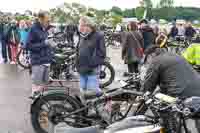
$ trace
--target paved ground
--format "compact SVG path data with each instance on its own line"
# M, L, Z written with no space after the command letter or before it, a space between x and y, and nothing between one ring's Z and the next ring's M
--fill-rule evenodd
M0 65L0 91L1 89L0 98L0 133L34 133L34 132L31 125L30 120L29 110L31 102L28 98L31 92L31 84L30 77L27 71L24 71L18 68L14 65ZM120 49L116 50L117 49L114 50L108 49L109 56L112 57L112 64L114 65L116 72L116 76L117 78L121 78L124 71L126 71L126 68L121 60L120 51ZM64 129L67 128L61 124L55 128L60 130L56 133L64 133ZM119 85L119 84L116 80L111 87L115 87Z
M0 133L34 133L31 126L29 118L29 106L31 102L28 98L27 98L30 93L30 87L31 89L30 83L30 79L28 75L28 72L22 71L21 71L14 65L0 65L0 91L1 89L0 98Z

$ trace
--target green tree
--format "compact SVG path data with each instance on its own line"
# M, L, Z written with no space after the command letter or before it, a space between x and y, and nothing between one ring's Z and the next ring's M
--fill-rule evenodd
M117 15L113 15L112 18L112 25L114 28L117 24L122 22L122 16Z
M165 7L173 7L174 3L174 0L160 0L159 4L160 5L158 6L162 8L163 7L167 8Z
M136 16L134 7L133 9L125 9L123 12L123 17L132 18L130 17L135 17Z
M117 15L118 15L122 16L122 12L121 8L115 6L114 5L110 11L116 14Z
M143 0L143 4L144 2L143 7L149 8L152 8L153 6L153 4L151 0Z
M137 7L136 10L136 16L138 19L142 19L145 11L145 8L143 7Z

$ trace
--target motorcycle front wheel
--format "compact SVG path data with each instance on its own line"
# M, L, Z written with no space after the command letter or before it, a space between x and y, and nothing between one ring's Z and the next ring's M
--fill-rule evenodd
M30 63L31 65L30 60L30 59L28 51L24 50L25 49L20 49L20 50L17 55L16 58L17 62L19 65L20 66L25 69L29 69L31 67Z
M36 101L31 107L31 119L32 125L36 133L47 133L58 124L60 123L58 122L62 122L62 120L58 120L57 121L56 116L62 115L62 113L69 113L74 111L78 109L79 107L79 105L70 97L63 93L64 94L51 94L44 96L43 96ZM74 121L76 120L71 120Z
M114 81L115 75L115 71L113 67L110 63L110 62L105 61L103 65L101 65L100 76L99 74L100 84L100 88L104 88L110 85Z

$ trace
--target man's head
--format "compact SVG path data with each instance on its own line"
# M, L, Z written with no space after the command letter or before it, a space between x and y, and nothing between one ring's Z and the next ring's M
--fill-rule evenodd
M136 22L129 22L128 27L129 32L130 31L134 31L138 29L137 24Z
M187 25L188 27L192 27L192 23L189 21L188 20Z
M19 28L22 29L23 29L27 28L27 24L26 24L25 20L20 20L19 24Z
M141 28L147 26L148 24L148 20L144 19L143 18L140 22L140 24Z
M160 46L155 45L153 46L151 46L147 48L144 52L144 56L145 54L143 61L144 64L148 63L147 64L156 56L159 55L161 51L159 47Z
M92 19L92 18L84 16L85 17L81 17L79 21L79 31L82 33L90 33L94 31L95 31L95 23Z
M40 11L38 14L38 20L44 27L48 27L50 19L49 14L49 13L44 11Z

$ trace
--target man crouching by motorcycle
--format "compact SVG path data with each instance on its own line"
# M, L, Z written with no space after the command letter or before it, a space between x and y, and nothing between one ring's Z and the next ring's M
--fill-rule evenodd
M100 67L103 63L105 59L106 55L106 50L104 36L102 33L96 31L94 21L89 17L81 17L80 21L79 21L80 41L78 47L77 67L77 69L80 75L80 91L82 96L82 100L84 100L87 93L88 95L92 94L97 95L101 93L101 91L99 87L99 79Z
M185 59L181 56L172 53L164 52L163 53L162 49L157 47L158 46L154 46L147 49L146 48L145 54L146 56L144 62L148 64L148 68L146 74L143 86L144 92L148 91L153 92L158 85L160 88L161 93L172 96L177 97L187 97L196 96L200 97L200 76ZM200 122L196 121L196 126L199 132L200 132L200 126L199 128Z

